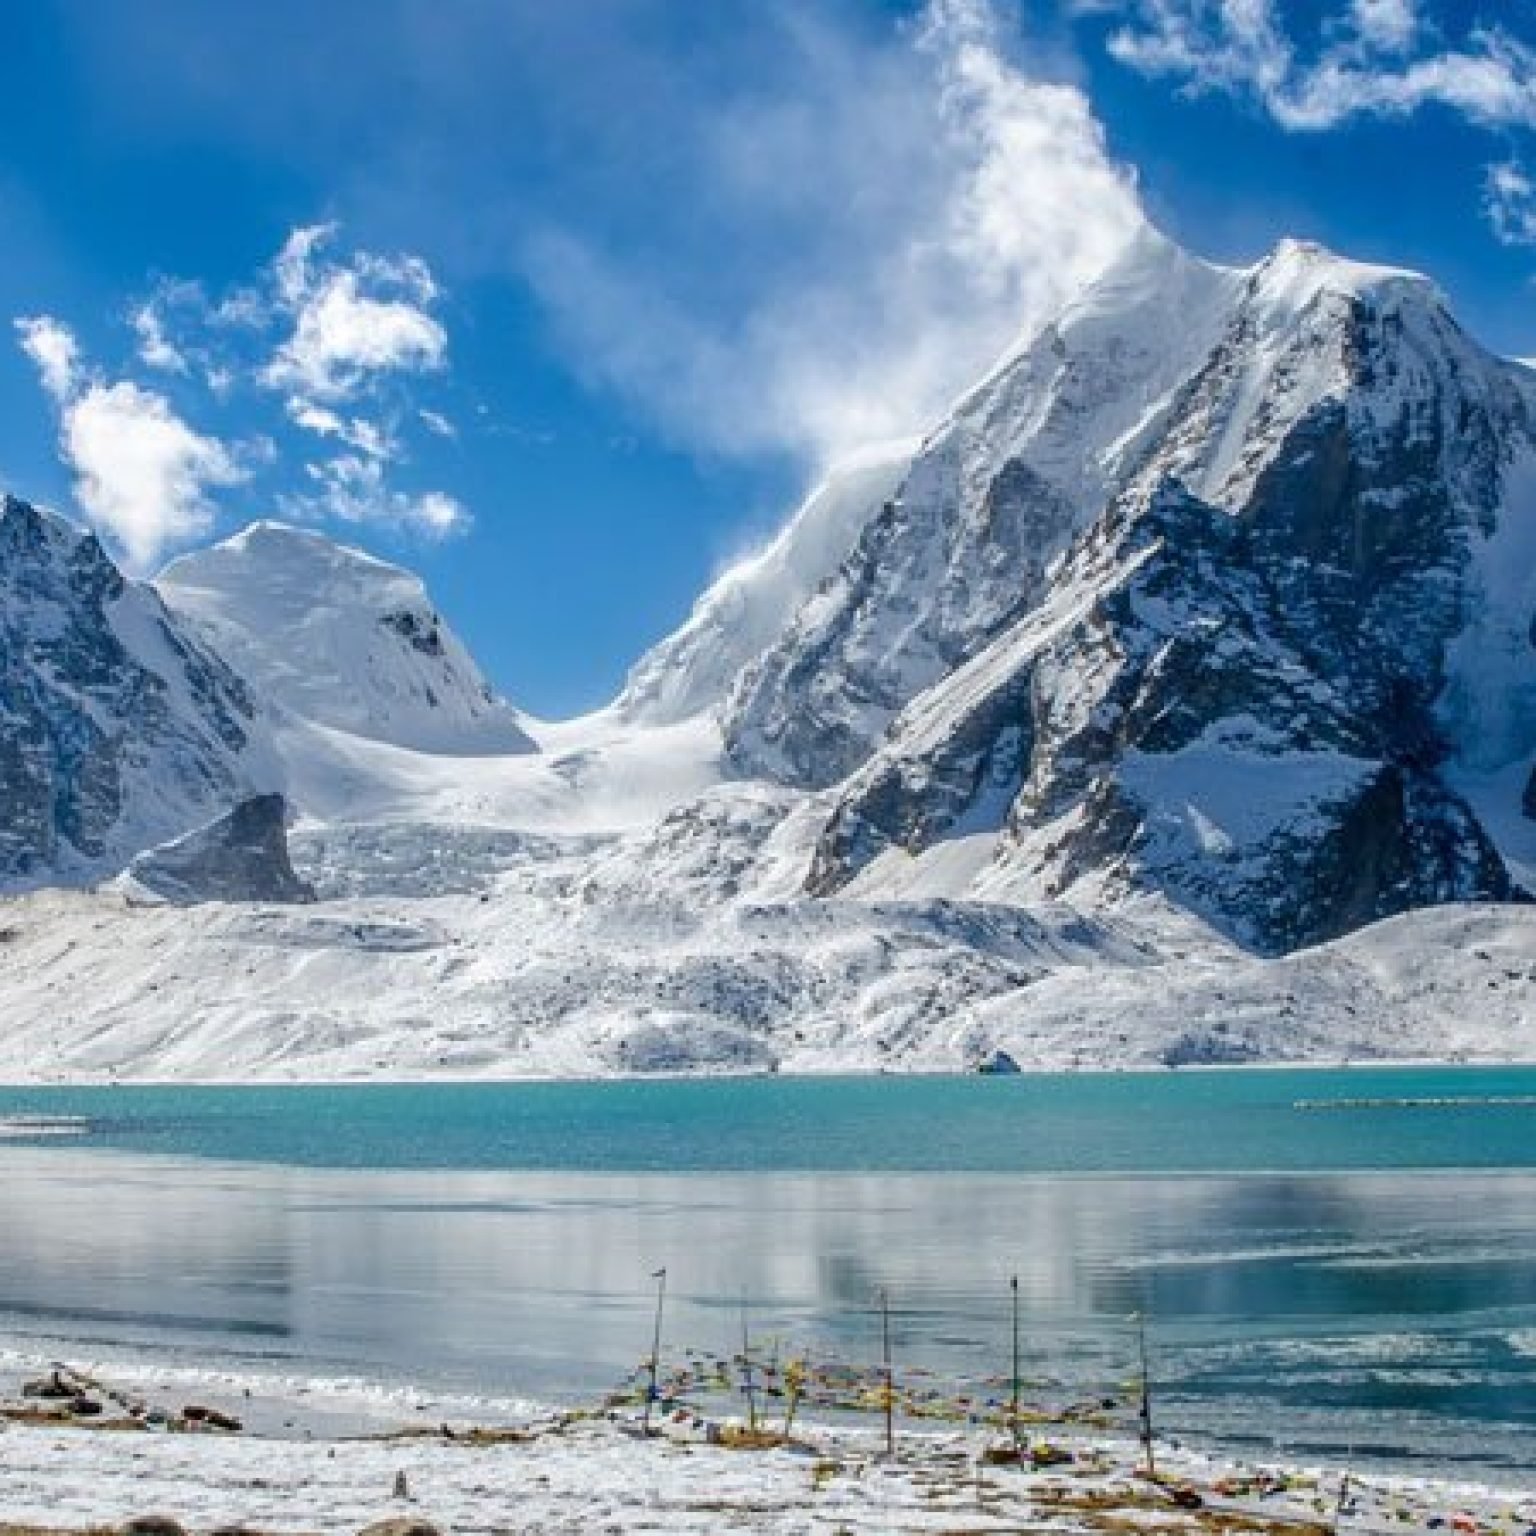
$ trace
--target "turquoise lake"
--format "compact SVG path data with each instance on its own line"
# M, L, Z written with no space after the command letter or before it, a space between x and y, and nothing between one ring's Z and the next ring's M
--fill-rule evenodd
M558 1083L238 1087L111 1087L0 1090L0 1121L31 1114L81 1118L85 1123L75 1145L300 1166L621 1171L1116 1172L1239 1172L1338 1169L1536 1168L1536 1068L1358 1068L1335 1071L1267 1070L975 1077L750 1078Z
M1528 1483L1536 1460L1536 1069L1351 1069L991 1078L870 1078L239 1088L0 1089L0 1333L34 1353L112 1355L428 1386L443 1392L581 1402L602 1394L646 1352L655 1268L668 1268L667 1356L731 1349L745 1296L757 1339L827 1360L873 1360L876 1290L891 1294L899 1362L966 1386L996 1375L1003 1361L1009 1276L1019 1276L1029 1392L1050 1406L1117 1392L1133 1369L1132 1312L1149 1314L1163 1432L1251 1451L1436 1467Z

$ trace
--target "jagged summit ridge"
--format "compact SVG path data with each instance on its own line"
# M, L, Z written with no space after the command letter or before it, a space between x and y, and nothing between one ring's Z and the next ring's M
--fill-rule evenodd
M1214 268L1148 230L1112 269L968 396L916 455L902 484L865 526L843 566L788 621L780 637L738 680L723 713L728 750L742 772L820 787L858 768L900 710L1044 597L1055 560L1120 491L1174 476L1198 496L1238 514L1296 431L1319 431L1330 411L1343 411L1356 437L1396 435L1454 477L1466 503L1488 503L1489 443L1454 441L1462 401L1520 432L1527 376L1478 350L1457 328L1434 285L1414 274L1349 262L1310 244L1287 241L1251 269ZM1444 452L1425 445L1439 433Z

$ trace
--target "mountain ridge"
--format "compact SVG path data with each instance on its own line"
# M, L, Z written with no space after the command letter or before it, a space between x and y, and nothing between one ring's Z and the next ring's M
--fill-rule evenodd
M1023 1063L1315 1059L1330 1052L1425 1055L1451 1034L1473 1055L1536 1055L1536 970L1512 961L1536 922L1523 903L1536 863L1536 375L1477 346L1429 279L1286 241L1248 269L1209 265L1149 230L1104 277L1005 358L924 439L874 452L830 475L767 547L704 591L686 622L641 658L610 708L559 726L533 721L495 697L412 575L309 532L264 524L175 563L159 579L167 616L244 686L296 815L290 889L319 893L305 911L193 900L173 982L153 966L90 1007L71 964L27 975L0 955L0 1000L95 1018L101 1049L64 1050L75 1069L208 1073L221 1037L251 1072L743 1070L965 1065L1003 1048ZM157 1055L144 1021L176 1002L212 1011L192 1055ZM231 944L250 957L261 986L215 999L196 976ZM78 929L88 908L34 897L18 914L31 956L47 932ZM1430 975L1413 945L1489 934ZM280 823L247 843L281 874ZM1485 1022L1447 1029L1468 998L1484 996ZM1357 1008L1406 1008L1405 1018L1358 1021Z

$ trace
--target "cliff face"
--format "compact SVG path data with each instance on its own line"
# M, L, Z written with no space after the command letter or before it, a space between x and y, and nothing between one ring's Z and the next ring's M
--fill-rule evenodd
M185 830L245 793L264 772L255 701L241 680L166 609L152 590L125 580L93 537L23 502L7 497L0 506L0 881L13 885L95 877L112 871L137 850Z
M281 794L263 794L242 801L228 813L179 838L134 857L121 882L130 899L184 905L208 901L282 903L314 901L314 890L294 873L289 854L286 833L287 805Z

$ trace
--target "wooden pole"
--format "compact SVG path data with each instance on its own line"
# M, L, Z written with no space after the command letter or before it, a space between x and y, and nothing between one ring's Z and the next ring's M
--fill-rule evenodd
M1010 1428L1016 1450L1021 1444L1021 1425L1020 1421L1021 1399L1020 1342L1020 1306L1018 1277L1015 1273L1010 1279L1012 1314L1012 1372L1010 1406Z
M747 1400L749 1430L756 1432L757 1418L755 1400L755 1389L750 1351L747 1299L744 1290L741 1297L741 1325L744 1392Z
M653 1345L649 1366L649 1381L642 1427L645 1432L649 1431L653 1407L658 1397L659 1356L660 1352L667 1276L667 1271L664 1266L651 1276L658 1281L653 1337Z
M1339 1536L1343 1529L1351 1481L1352 1445L1346 1460L1346 1466L1341 1476L1335 1510L1332 1529L1335 1536Z
M887 1455L894 1458L895 1454L894 1410L894 1376L890 1327L889 1296L885 1287L881 1287L878 1294L882 1318L882 1349L884 1373L884 1408L886 1447Z
M1137 1317L1141 1374L1140 1426L1145 1461L1146 1476L1156 1477L1152 1407L1152 1399L1145 1320L1144 1314L1138 1313Z

